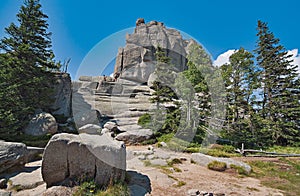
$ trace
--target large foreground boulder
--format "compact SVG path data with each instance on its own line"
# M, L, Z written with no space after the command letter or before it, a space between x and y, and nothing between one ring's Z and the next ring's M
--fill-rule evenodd
M191 158L193 161L200 165L207 167L208 164L213 161L217 161L226 163L227 168L230 168L232 164L233 165L238 166L243 168L246 172L250 173L251 171L251 166L243 162L235 160L230 158L226 158L214 157L200 153L192 153Z
M0 140L0 173L6 172L5 171L8 169L18 166L24 166L27 161L27 149L25 144L21 143L17 143L7 142Z
M124 143L116 141L107 134L99 135L82 134L77 135L62 133L53 136L47 145L44 152L42 163L42 176L48 187L61 184L68 183L84 178L88 179L92 179L98 184L102 186L108 185L110 181L122 181L125 179L126 161L126 151Z
M31 120L28 125L25 129L25 134L31 135L34 136L39 136L49 134L47 133L53 134L57 132L58 128L58 126L56 120L51 114L43 112L35 114L35 115Z

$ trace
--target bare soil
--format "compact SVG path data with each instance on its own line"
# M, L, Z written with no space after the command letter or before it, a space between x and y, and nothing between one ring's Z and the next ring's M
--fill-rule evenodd
M154 149L161 151L158 153L168 153L171 157L186 158L186 160L181 164L177 164L174 166L180 168L182 172L175 172L169 173L159 167L151 165L146 167L141 160L135 159L127 160L127 166L128 170L133 170L149 177L151 185L151 193L148 195L159 196L169 195L176 196L186 195L190 189L197 189L200 191L211 193L224 193L225 195L236 196L254 195L261 196L268 195L275 196L284 195L281 191L263 186L259 180L251 177L241 177L233 170L227 170L224 172L219 172L210 170L205 167L191 163L190 154L186 153L172 152L160 149ZM147 146L127 146L128 151L143 151L147 150ZM267 158L252 158L249 159L262 160L271 161ZM242 157L237 159L244 161L250 160ZM178 186L180 181L183 186Z

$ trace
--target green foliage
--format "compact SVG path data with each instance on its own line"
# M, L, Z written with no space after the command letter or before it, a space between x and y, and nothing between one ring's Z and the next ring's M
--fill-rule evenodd
M92 196L96 194L97 190L98 188L99 190L99 188L94 181L87 181L89 182L84 182L80 185L78 189L73 195L76 196Z
M268 147L266 150L266 151L271 152L281 153L292 154L300 154L300 148L298 147L290 147L292 146L286 147L278 146L274 146L272 147Z
M215 144L210 148L200 148L199 150L201 153L216 157L235 157L240 156L239 154L235 153L235 148L233 146L225 145L221 145Z
M0 134L11 134L13 138L28 122L31 115L33 115L36 109L41 109L46 112L50 112L50 106L53 100L51 99L53 91L53 75L48 71L57 70L56 65L53 60L54 56L51 47L50 33L47 32L48 25L46 20L49 17L41 12L41 5L38 0L26 0L24 4L17 15L18 25L13 23L5 29L7 36L1 39L0 44L0 48L6 52L0 55L0 86L1 84L0 99L1 104L0 107Z
M27 135L21 132L6 132L0 134L0 139L4 140L8 142L20 142L26 144L27 146L44 147L45 147L50 139L51 139L52 135L50 134L45 135L41 136L35 136Z
M176 185L176 187L181 187L187 184L185 183L187 182L182 181L178 181Z
M285 192L284 194L288 196L293 196L300 195L300 191L298 187L300 186L300 180L299 176L300 172L300 161L296 159L288 159L282 158L278 160L274 160L274 162L266 161L254 161L248 162L254 171L249 175L253 177L259 178L263 185L278 189L279 189Z
M73 195L76 196L116 196L114 195L123 196L130 196L130 192L126 184L122 183L116 183L112 185L110 185L105 189L101 188L93 181L88 181L82 183L77 190Z
M255 98L254 91L257 87L258 80L256 75L258 74L255 70L254 63L252 59L253 55L249 52L242 48L240 49L230 56L229 63L221 66L223 80L224 80L227 91L227 102L226 129L224 129L226 135L230 140L242 142L246 144L252 143L256 139L253 133L255 129L253 125L252 116L254 115L253 104Z
M299 97L300 91L298 82L299 77L295 66L291 64L290 55L287 55L287 52L283 46L279 44L279 39L275 38L274 34L269 29L267 23L258 20L257 34L258 38L256 51L257 57L257 63L260 69L260 84L262 100L258 102L259 109L259 113L264 121L260 124L264 127L263 134L270 138L270 145L276 144L279 145L297 145L300 141L300 132L299 125L300 109Z
M275 145L287 146L286 145L300 146L300 120L300 104L299 100L300 96L299 77L296 71L296 66L291 64L290 57L284 47L278 43L280 42L269 29L267 24L258 20L257 35L258 39L255 51L257 64L255 66L252 59L253 55L242 48L233 54L230 58L230 62L221 67L223 77L227 91L227 97L228 103L227 107L226 124L222 132L222 137L235 142L239 147L242 142L249 147L263 147Z
M174 164L182 164L182 161L180 159L176 158L172 159L172 160L168 162L168 164L171 168Z
M237 173L244 176L248 176L249 174L243 167L232 164L230 164L230 168L235 169Z
M144 126L148 125L151 121L151 115L148 113L147 113L143 114L143 115L139 117L138 121L138 125Z
M211 169L212 170L221 172L226 170L226 163L217 161L213 161L211 162L207 165L208 169Z

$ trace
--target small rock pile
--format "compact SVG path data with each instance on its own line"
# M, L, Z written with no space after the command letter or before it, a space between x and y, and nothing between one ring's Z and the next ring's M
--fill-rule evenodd
M225 196L225 194L223 193L213 193L205 191L201 191L197 189L190 189L189 191L188 189L187 195L190 196Z

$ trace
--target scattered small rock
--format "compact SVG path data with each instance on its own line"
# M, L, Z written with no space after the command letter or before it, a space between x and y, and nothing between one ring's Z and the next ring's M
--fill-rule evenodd
M189 190L188 191L188 196L198 196L200 193L201 192L197 189L191 189Z
M0 190L0 196L11 196L12 194L13 193L8 191L2 190Z
M187 158L183 157L178 158L182 161L187 161Z
M108 122L104 125L104 129L105 128L111 131L111 132L118 133L119 132L118 125L117 127L116 123L112 122Z
M139 158L137 159L142 160L146 160L146 156L145 155L141 155L137 157Z
M163 147L167 147L168 145L164 142L160 142L159 144Z
M0 189L6 189L7 187L7 180L5 179L0 179Z

